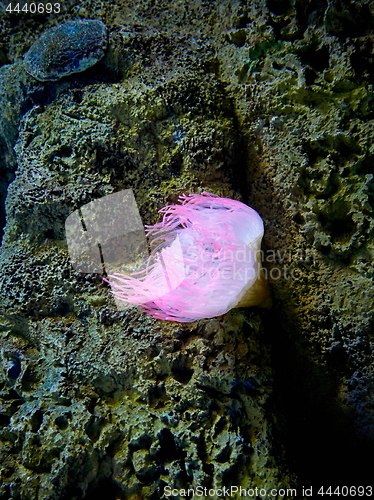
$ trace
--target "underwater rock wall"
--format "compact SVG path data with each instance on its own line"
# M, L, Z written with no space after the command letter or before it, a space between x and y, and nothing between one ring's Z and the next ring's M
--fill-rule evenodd
M365 455L373 446L373 172L373 74L370 62L373 46L369 32L374 14L370 2L319 3L279 1L154 4L138 1L98 10L89 2L68 6L62 14L25 22L14 15L2 18L3 47L1 76L12 70L17 86L0 79L0 110L8 105L9 95L16 95L12 119L1 118L0 127L9 135L3 148L16 162L3 155L6 223L1 255L0 376L0 498L38 499L123 498L161 498L166 485L176 489L195 487L295 488L300 499L302 485L369 483L371 477ZM99 197L132 187L144 224L158 222L157 211L183 193L206 191L243 201L257 210L265 221L264 266L272 288L274 308L266 313L256 308L232 310L222 317L182 324L152 320L135 309L119 312L101 276L80 274L71 269L63 228L68 214ZM109 43L105 58L88 70L46 85L32 80L23 72L22 57L33 43L48 27L76 17L100 19L108 27Z

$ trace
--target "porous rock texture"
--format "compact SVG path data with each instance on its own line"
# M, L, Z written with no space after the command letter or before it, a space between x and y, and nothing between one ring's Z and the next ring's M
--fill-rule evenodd
M31 44L47 27L71 18L100 18L109 29L109 48L104 59L89 71L50 85L47 97L42 86L36 95L20 84L25 105L16 117L17 128L5 145L15 142L16 166L5 158L3 167L16 172L8 177L5 233L1 250L0 383L0 499L19 499L144 498L161 499L166 485L176 489L201 487L293 488L285 498L302 498L302 486L370 484L371 471L366 458L373 447L374 429L373 396L373 110L372 27L374 14L372 2L302 2L294 1L149 3L138 1L120 4L70 3L61 15L28 21L15 15L4 17L1 59L22 83L22 55L32 22ZM144 224L158 222L157 211L183 193L207 191L243 201L261 213L265 226L263 257L273 296L272 310L236 309L218 318L185 324L153 320L135 309L118 312L101 275L76 273L71 267L64 234L64 221L71 212L97 198L132 187ZM1 86L1 108L15 85Z

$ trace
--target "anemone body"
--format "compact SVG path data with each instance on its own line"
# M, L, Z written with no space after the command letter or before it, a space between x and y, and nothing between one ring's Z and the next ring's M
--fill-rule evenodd
M145 313L159 319L182 322L188 322L203 318L212 318L225 313L242 302L243 297L251 295L251 288L257 289L260 278L260 265L259 252L264 229L262 220L256 211L240 202L204 192L200 195L196 194L182 195L179 199L180 204L165 207L159 211L163 216L163 221L152 226L146 226L147 235L153 248L146 269L140 273L135 273L129 276L116 273L110 276L112 291L118 300L140 306ZM246 305L256 304L256 295Z

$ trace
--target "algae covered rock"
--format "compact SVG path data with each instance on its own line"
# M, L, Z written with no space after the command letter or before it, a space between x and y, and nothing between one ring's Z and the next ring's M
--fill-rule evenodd
M86 20L82 21L77 21L67 22L55 28L50 29L44 33L35 41L26 54L24 60L24 67L28 73L38 80L43 81L56 81L65 76L76 73L82 72L92 66L104 56L107 43L107 32L106 27L101 21L95 20Z

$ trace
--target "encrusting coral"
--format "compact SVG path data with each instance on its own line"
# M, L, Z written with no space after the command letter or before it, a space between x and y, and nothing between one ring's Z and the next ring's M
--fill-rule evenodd
M151 241L151 248L157 243L156 247L152 249L146 269L128 276L118 273L109 276L113 294L120 300L135 305L139 305L145 313L159 319L182 322L190 322L198 319L215 317L223 314L235 307L259 305L268 305L270 300L268 286L261 271L260 248L264 230L263 221L255 210L238 201L220 197L204 191L201 195L193 194L179 196L180 205L167 206L159 211L163 216L163 221L147 228L146 232Z

